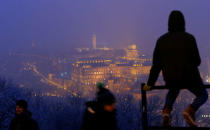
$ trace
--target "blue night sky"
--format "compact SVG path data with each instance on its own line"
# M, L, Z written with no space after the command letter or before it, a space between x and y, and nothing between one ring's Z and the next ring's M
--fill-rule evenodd
M0 35L1 53L2 54L8 51L8 50L21 51L30 47L33 40L37 47L43 48L58 52L65 48L70 50L75 47L91 47L91 42L92 34L95 33L97 37L97 44L102 46L115 47L124 47L129 44L134 43L138 46L141 53L151 54L154 48L155 42L159 36L166 32L167 32L167 25L169 13L173 10L181 10L185 16L186 24L186 30L194 35L197 40L199 49L202 57L209 56L208 51L210 48L210 7L209 9L210 1L208 0L184 0L135 0L1 0L0 5Z

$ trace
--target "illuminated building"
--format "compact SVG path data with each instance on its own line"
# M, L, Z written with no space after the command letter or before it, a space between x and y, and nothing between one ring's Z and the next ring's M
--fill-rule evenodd
M208 76L206 76L206 82L209 83L210 83L210 77Z
M210 75L209 77L210 73L210 61L208 60L207 59L208 72L206 77L205 80L207 83L210 83Z
M83 92L94 90L93 85L94 87L97 82L103 82L107 84L110 88L111 89L116 91L117 92L127 91L130 90L134 83L138 80L140 76L145 76L149 74L151 66L149 65L144 65L138 61L131 61L123 59L119 60L114 59L112 60L108 59L96 58L85 58L87 59L80 60L72 64L73 68L72 77L72 82L79 84L77 85L86 86L84 87L83 88Z
M48 78L49 80L53 80L53 74L51 72L49 75L48 73Z
M105 47L97 47L96 36L97 35L93 34L92 39L92 49L90 48L76 48L77 52L81 52L79 53L84 52L88 52L101 51L112 51L113 49L114 48L110 48L103 46Z
M136 50L136 46L134 43L133 45L129 45L127 49L126 50L126 59L129 60L135 60L139 59L139 55L137 49Z
M93 49L94 49L98 48L96 46L96 35L94 33L93 36L92 41Z

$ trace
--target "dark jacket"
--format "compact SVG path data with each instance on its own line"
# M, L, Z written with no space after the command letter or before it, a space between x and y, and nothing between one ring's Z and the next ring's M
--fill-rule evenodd
M111 112L104 111L101 105L95 101L91 101L86 103L86 107L84 115L83 120L82 130L117 130L116 112L117 111Z
M186 32L185 31L185 24L183 15L178 12L172 12L174 13L170 15L169 20L169 32L163 35L158 39L154 50L153 57L153 62L148 81L148 85L153 86L155 83L157 79L160 72L161 71L162 71L163 77L166 83L166 85L171 86L175 85L177 87L184 87L199 86L203 84L202 81L198 68L201 62L198 49L197 46L194 36Z
M37 122L31 118L31 113L28 111L23 112L21 115L15 115L15 116L12 120L9 127L9 130L39 130Z
M106 88L100 88L96 95L96 98L97 102L101 103L102 104L111 104L116 102L115 96L113 95L111 91Z

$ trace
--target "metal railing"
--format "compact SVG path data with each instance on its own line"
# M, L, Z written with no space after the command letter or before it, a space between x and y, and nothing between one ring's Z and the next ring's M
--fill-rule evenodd
M146 83L142 83L141 85L141 89L142 103L142 126L143 130L147 130L151 129L156 130L163 130L174 129L172 128L177 129L188 129L185 127L178 127L174 128L176 127L165 128L160 126L161 127L155 126L148 126L147 110L147 91L143 90L143 88L145 84ZM150 91L153 90L158 90L169 89L165 86L152 86L150 90ZM203 129L210 129L210 128L202 127L198 127L196 128ZM205 88L210 89L210 85L204 85ZM181 88L184 89L188 89L186 88ZM193 128L188 127L191 129ZM195 129L194 127L193 129Z

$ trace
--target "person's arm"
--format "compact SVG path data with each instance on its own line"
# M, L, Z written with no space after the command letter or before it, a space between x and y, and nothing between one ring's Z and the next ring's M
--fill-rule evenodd
M200 65L201 64L201 60L198 49L196 41L194 37L192 39L192 61L193 63L196 67Z
M83 118L83 120L81 130L88 130L95 129L93 128L97 125L96 122L96 114L94 110L90 107L87 106L84 113Z
M153 61L149 76L148 80L147 85L152 86L154 86L155 83L161 70L160 54L159 51L159 40L158 40L155 47L153 54Z

